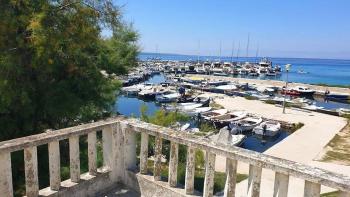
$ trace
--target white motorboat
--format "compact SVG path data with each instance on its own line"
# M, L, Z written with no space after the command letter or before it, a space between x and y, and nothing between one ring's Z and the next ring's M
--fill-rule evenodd
M265 121L260 124L257 126L253 128L253 132L258 135L269 136L274 136L279 133L281 126L281 125L278 121L274 121L268 120L270 121Z
M232 84L227 84L229 85L223 85L215 87L215 89L222 91L230 91L237 90L238 89L236 85Z
M225 126L227 126L232 122L240 120L246 117L247 115L248 114L244 111L234 111L230 112L220 116L217 116L210 118L210 122L211 120L214 124L216 128L221 128Z
M291 88L291 90L296 92L299 93L300 96L311 96L317 91L313 90L309 89L311 88L301 86L297 86L293 88Z
M123 87L121 90L121 91L126 93L128 95L136 95L141 91L146 89L150 89L153 87L151 86L150 86L142 84L138 84L130 86L127 87Z
M187 112L188 115L193 115L191 116L195 115L199 115L198 114L210 111L212 108L213 107L200 107L196 108Z
M171 93L169 94L165 94L157 95L156 94L155 99L157 102L164 103L175 102L180 96L180 94L178 93Z
M219 109L217 110L210 111L202 113L201 112L201 117L205 120L210 120L210 118L226 114L229 111L226 109Z
M185 112L193 111L193 110L197 108L202 107L202 104L200 103L196 103L190 102L192 103L179 103L176 105L170 105L165 108L168 110L179 110Z
M262 122L262 118L257 116L250 116L243 119L236 121L234 121L229 124L229 128L231 128L231 131L233 134L242 133L244 132L253 130L253 128L257 126Z

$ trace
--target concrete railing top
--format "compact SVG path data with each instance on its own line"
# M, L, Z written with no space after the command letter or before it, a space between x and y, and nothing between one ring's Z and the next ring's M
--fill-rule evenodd
M193 148L197 148L214 154L223 156L233 160L241 161L261 168L270 169L278 173L289 175L306 180L311 182L341 190L341 191L350 192L350 177L344 175L338 174L318 168L283 159L278 158L260 153L233 146L228 146L218 145L206 138L200 137L151 124L135 119L127 119L123 117L114 118L64 129L53 131L31 136L0 142L0 155L20 150L70 138L77 136L84 135L110 127L117 126L123 130L134 131L150 135L176 143L186 145Z

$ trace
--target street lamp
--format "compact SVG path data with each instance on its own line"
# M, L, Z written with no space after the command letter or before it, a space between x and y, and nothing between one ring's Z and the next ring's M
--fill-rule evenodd
M286 75L286 84L284 92L283 108L283 113L285 113L286 98L287 93L288 81L288 75L291 65L292 64L287 64L285 65Z

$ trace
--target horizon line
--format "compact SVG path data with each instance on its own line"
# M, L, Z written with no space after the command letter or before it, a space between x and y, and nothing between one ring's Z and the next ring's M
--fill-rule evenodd
M311 57L285 57L267 56L258 56L258 58L267 57L271 58L275 58L288 59L286 58L295 59L310 59L327 60L341 60L350 61L350 57L349 59L343 58L329 58ZM196 53L196 55L190 54L172 53L153 52L151 52L141 51L140 53L160 54L175 55L192 56L198 56ZM220 56L206 55L199 55L200 58L201 57L220 57ZM252 56L244 57L246 56L239 56L238 58L255 58L257 57ZM232 57L230 56L221 56L222 57ZM237 58L235 55L234 58Z

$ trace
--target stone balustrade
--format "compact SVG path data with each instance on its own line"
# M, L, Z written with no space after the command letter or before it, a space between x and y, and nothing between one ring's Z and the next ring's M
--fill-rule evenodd
M334 173L313 167L247 150L237 147L217 145L213 143L208 139L150 124L134 119L127 119L120 117L82 125L12 140L0 142L0 194L5 197L13 195L13 183L11 159L11 152L24 150L26 197L43 196L94 196L114 188L118 184L122 184L140 193L144 196L183 196L195 194L194 185L195 163L195 149L206 151L205 179L203 191L199 191L204 196L213 196L215 161L216 155L226 156L226 172L227 176L224 196L235 196L235 192L237 168L237 161L249 164L249 172L247 196L255 197L260 195L260 186L263 168L275 171L274 196L283 197L287 196L289 187L289 177L293 176L305 180L304 197L311 197L320 196L320 189L322 185L339 190L342 197L350 197L350 177ZM39 190L38 167L37 146L48 144L50 187ZM60 173L60 150L59 141L69 139L70 173L70 179L61 181ZM184 187L179 186L177 182L178 150L180 144L187 146L187 154L185 183ZM161 178L162 141L167 139L171 142L170 153L168 183L164 183ZM82 135L87 135L88 147L88 173L80 174L79 139ZM147 175L149 136L155 136L154 167L153 179ZM97 140L96 131L102 131L103 167L97 169ZM137 165L136 145L136 133L141 133L141 139L139 161L139 165Z

